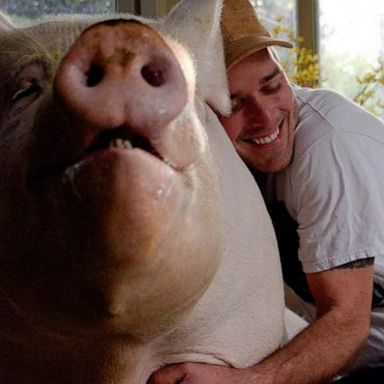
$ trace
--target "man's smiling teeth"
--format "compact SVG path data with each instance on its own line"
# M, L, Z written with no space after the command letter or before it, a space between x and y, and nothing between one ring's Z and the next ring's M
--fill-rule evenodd
M133 148L131 142L127 140L119 138L117 139L115 139L111 140L109 147L110 148L128 149L132 149Z
M253 142L259 145L264 144L268 144L272 142L278 137L279 133L279 128L277 128L271 135L261 138L257 138L252 139Z

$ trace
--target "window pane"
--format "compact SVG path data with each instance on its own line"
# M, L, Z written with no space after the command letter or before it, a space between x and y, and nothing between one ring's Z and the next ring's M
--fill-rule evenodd
M322 86L333 88L353 99L362 88L356 79L357 76L361 76L374 68L378 68L379 59L384 59L384 0L376 0L353 1L348 0L319 0L320 6L320 57ZM376 103L383 98L383 87L378 86L375 91Z
M257 10L258 15L267 29L270 31L279 24L278 19L281 19L281 23L286 27L289 27L292 31L296 31L296 0L251 0L251 2Z
M113 11L115 7L115 0L27 0L0 0L0 5L1 9L10 15L18 17L29 18L33 18L42 16L46 14L71 13L84 13L107 12Z
M271 33L284 40L292 40L292 36L296 36L296 0L250 0L256 9L258 15L263 24ZM292 52L285 48L275 47L279 54L280 60L284 63L292 61Z

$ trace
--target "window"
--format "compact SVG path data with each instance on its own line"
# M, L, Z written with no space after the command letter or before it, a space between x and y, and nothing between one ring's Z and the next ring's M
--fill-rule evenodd
M1 9L11 16L21 18L33 18L40 17L46 14L71 13L84 13L107 12L112 12L115 8L115 0L31 0L27 1L23 0L1 0Z
M384 0L250 0L257 12L264 25L272 32L277 25L287 28L291 33L304 38L303 47L311 49L320 56L320 84L315 79L314 84L334 89L352 98L356 97L364 87L356 79L379 67L380 59L382 67L380 75L384 84ZM151 17L163 16L180 0L18 0L0 0L0 7L13 17L26 18L38 17L45 14L66 13L88 13L111 12L115 10L140 14ZM280 47L279 54L282 62L289 63L285 66L289 75L293 80L296 68L291 64L295 62L295 53ZM384 99L384 86L377 83L375 87L375 94L364 106L372 110L371 106L381 104ZM283 33L277 36L284 39L289 37ZM307 68L308 64L304 62L303 69Z
M46 14L71 13L98 13L118 11L145 15L151 17L164 16L179 0L32 0L28 1L24 0L1 0L0 5L1 9L13 17L30 18L34 18L42 16Z
M296 4L295 0L251 0L251 2L257 10L257 13L261 20L264 25L271 31L275 27L278 22L277 20L281 18L281 23L282 23L294 31L296 30Z
M356 76L361 76L374 67L378 65L379 59L384 60L384 0L353 1L349 0L319 0L319 23L320 27L319 46L319 53L321 70L322 86L335 89L350 97L354 98L361 88L356 80ZM377 97L384 98L384 92L382 88L377 90Z
M272 33L276 27L281 26L289 30L294 34L296 34L296 0L251 0L251 2L255 8L258 16L265 27ZM275 47L279 54L280 59L284 62L290 61L292 57L288 49ZM285 40L289 40L286 34L278 34L278 37Z
M286 27L305 40L299 45L317 54L320 66L320 81L313 80L318 77L318 70L316 65L311 65L317 59L307 50L302 52L297 62L295 55L284 49L279 49L280 56L289 76L294 80L298 79L307 86L319 86L333 89L349 97L376 114L383 117L384 107L384 0L378 0L268 0L250 0L256 8L264 24L271 30L276 26L276 16L281 17L281 26ZM303 63L300 68L297 63ZM287 38L280 34L280 38Z

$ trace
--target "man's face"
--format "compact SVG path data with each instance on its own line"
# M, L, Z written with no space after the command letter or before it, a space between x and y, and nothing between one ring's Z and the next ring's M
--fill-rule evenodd
M280 66L268 49L264 49L249 56L233 66L228 73L228 78L232 104L232 113L229 117L219 116L221 122L239 154L249 166L263 173L269 173L279 171L288 165L292 157L294 129L298 119L298 106L290 84Z

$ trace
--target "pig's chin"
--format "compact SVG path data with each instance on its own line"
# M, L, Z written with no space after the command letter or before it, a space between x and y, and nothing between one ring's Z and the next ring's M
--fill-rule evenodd
M125 149L109 148L96 151L75 164L66 168L59 179L55 180L55 190L62 190L74 196L80 202L87 205L95 201L100 208L106 204L120 205L120 209L127 210L131 212L136 211L140 218L147 205L154 208L158 205L166 210L165 201L171 202L178 194L182 197L189 193L192 186L188 181L187 177L182 172L178 172L159 158L144 150L137 148Z
M152 154L140 149L113 149L98 150L80 162L70 167L61 175L46 179L38 188L37 203L40 208L41 224L36 229L43 235L39 254L48 256L49 260L37 261L37 268L40 261L43 269L37 272L38 279L32 283L43 303L43 319L59 319L54 328L66 329L60 321L64 317L69 331L88 331L83 326L114 332L123 333L136 337L151 337L170 328L185 315L207 288L217 268L218 242L213 241L209 230L215 221L210 195L201 200L202 183L200 179L205 167L198 163L186 172L177 171ZM199 170L200 177L196 177L196 166ZM205 175L204 180L210 180L209 175ZM206 229L202 224L206 221Z
M58 195L63 194L69 196L68 201L82 208L85 216L91 211L92 220L89 224L92 233L96 227L103 237L109 254L112 254L115 261L121 263L132 262L133 258L143 263L147 254L152 255L164 240L168 233L175 230L178 225L182 225L192 201L193 187L193 178L175 170L155 156L142 149L108 149L95 152L79 163L66 169L62 179L54 187Z

